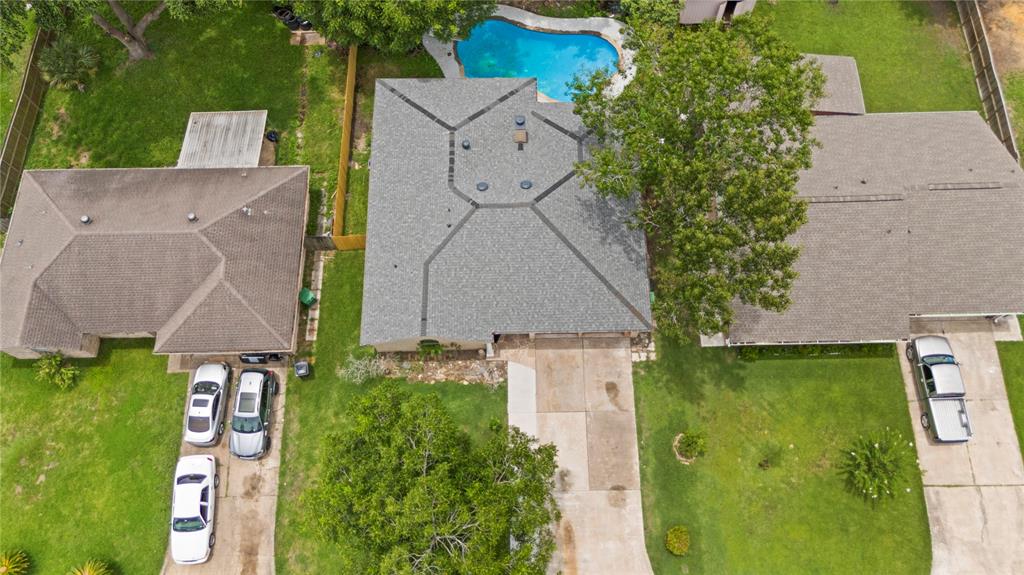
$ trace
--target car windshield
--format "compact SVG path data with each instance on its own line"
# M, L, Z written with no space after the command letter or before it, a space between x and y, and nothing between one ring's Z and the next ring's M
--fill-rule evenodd
M209 417L188 416L187 427L190 432L200 433L209 431L211 427L211 422Z
M238 409L238 413L255 413L258 399L258 395L256 393L246 392L239 394Z
M202 530L205 525L201 517L180 518L174 518L172 525L172 529L177 532L192 532Z
M187 474L181 476L177 478L176 483L177 485L190 484L196 484L200 483L204 480L206 476L201 474Z
M259 417L252 417L236 416L232 418L232 429L237 432L242 433L252 433L262 431L262 423Z
M955 364L955 359L950 355L931 355L923 357L923 363L930 366L934 365L945 364Z
M193 394L212 395L218 391L220 386L216 383L207 381L202 381L194 384L193 389Z

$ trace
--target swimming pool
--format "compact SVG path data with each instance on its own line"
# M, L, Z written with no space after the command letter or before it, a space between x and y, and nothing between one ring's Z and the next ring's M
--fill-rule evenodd
M611 43L597 35L582 33L552 33L529 30L502 20L489 19L474 27L466 40L456 42L457 55L463 66L465 76L471 78L510 77L537 77L539 91L556 100L571 101L572 95L568 85L576 75L586 76L603 67L614 73L618 66L619 54Z

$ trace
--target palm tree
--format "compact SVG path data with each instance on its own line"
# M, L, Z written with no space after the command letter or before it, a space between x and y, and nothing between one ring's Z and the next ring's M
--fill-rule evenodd
M80 45L66 37L60 37L44 49L40 55L38 65L44 77L51 86L67 89L73 87L81 91L85 90L85 82L95 69L99 61L99 56L94 49L86 45Z

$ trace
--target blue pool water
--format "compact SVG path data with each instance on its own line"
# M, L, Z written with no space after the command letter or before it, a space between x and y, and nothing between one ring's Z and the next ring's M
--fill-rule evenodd
M541 32L525 29L501 20L485 20L472 29L467 39L456 42L458 56L463 65L466 77L475 78L504 77L537 77L539 91L556 100L571 101L571 92L568 85L576 75L587 76L603 66L613 72L617 69L618 55L614 47L601 37L590 34L560 34Z

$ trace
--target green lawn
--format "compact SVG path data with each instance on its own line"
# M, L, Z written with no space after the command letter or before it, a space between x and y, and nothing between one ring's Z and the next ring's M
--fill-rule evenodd
M187 384L186 374L166 374L166 358L152 355L153 340L106 340L97 359L74 362L83 369L78 386L66 392L36 381L31 361L16 361L5 355L0 356L0 472L3 478L0 494L3 548L23 548L31 557L37 575L65 575L71 568L91 558L102 558L117 566L120 573L157 573L162 563L166 544L173 470L180 445L182 412Z
M996 342L1004 377L1005 384L1019 444L1024 456L1024 342ZM1017 320L1021 322L1024 329L1024 316L1019 316Z
M370 389L373 384L358 386L341 380L337 370L358 347L363 277L363 251L335 253L326 265L318 337L313 348L315 363L313 376L303 381L293 381L289 388L279 495L276 540L276 566L279 573L322 573L341 572L338 547L316 540L301 528L301 492L316 478L318 449L324 435L345 425L343 414L349 402ZM345 219L345 233L361 233L365 231L368 184L369 130L372 119L374 80L378 77L438 77L441 73L433 59L424 53L390 58L368 49L360 49L359 62L355 136L359 145L354 146ZM504 387L492 390L483 385L439 384L409 384L414 393L438 393L457 421L474 437L481 436L492 419L505 420L506 391Z
M659 340L658 361L637 366L636 393L643 499L648 549L656 574L701 573L757 574L820 573L928 573L930 566L930 537L920 478L915 474L911 491L875 508L844 490L844 481L835 468L841 450L859 436L888 426L901 431L911 441L912 432L897 358L788 359L739 361L731 350L696 348ZM687 429L703 430L708 436L708 454L689 466L678 463L671 448L674 436ZM664 533L676 523L690 527L692 538L691 554L679 560L664 550ZM775 458L767 470L758 465L762 460Z
M965 45L951 2L844 0L833 5L822 1L784 1L771 4L764 2L758 4L757 11L774 16L774 29L801 52L853 56L857 62L868 112L900 112L980 109L980 103Z
M28 53L35 36L35 27L33 18L29 18L27 25L26 37L25 42L20 51L12 57L14 64L13 69L6 69L0 68L0 146L6 139L6 134L21 87L21 83L28 57Z
M1004 76L1001 80L1005 99L1010 112L1012 126L1017 142L1018 150L1024 151L1024 72L1016 72Z

